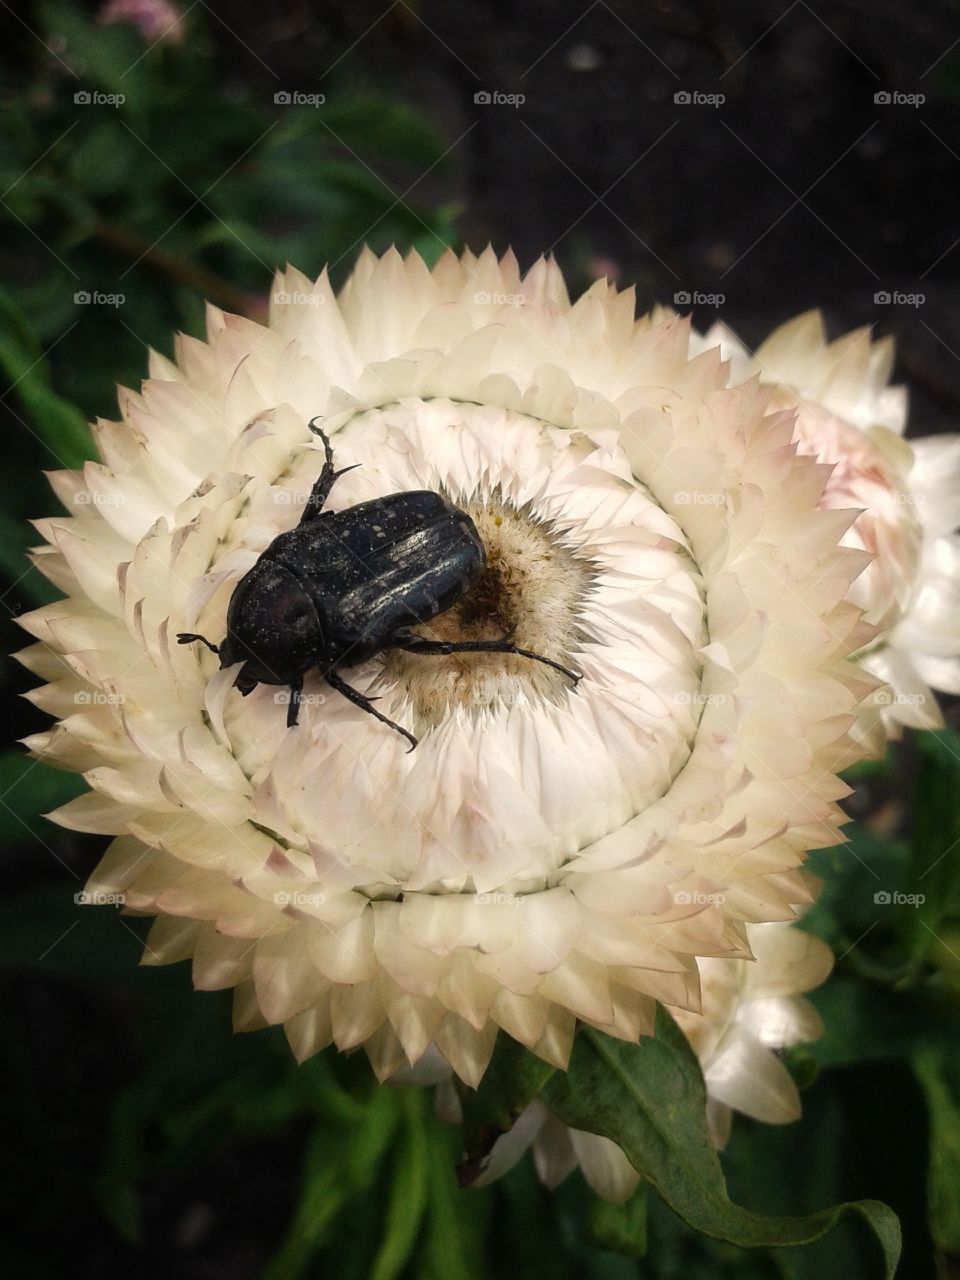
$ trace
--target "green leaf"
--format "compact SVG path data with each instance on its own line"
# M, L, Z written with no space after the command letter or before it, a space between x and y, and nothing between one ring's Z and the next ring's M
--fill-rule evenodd
M144 41L128 23L96 24L88 20L78 7L71 4L47 4L42 6L43 25L49 39L55 40L63 51L63 59L80 79L69 79L67 86L71 95L76 88L96 87L132 98L143 92L145 76L150 64L143 56L145 49ZM91 112L113 112L114 106L90 106L83 108Z
M871 1228L884 1253L884 1280L892 1279L900 1251L900 1229L895 1214L884 1204L868 1200L839 1205L804 1217L765 1217L732 1204L727 1194L721 1167L707 1132L705 1090L697 1062L683 1034L663 1010L659 1010L656 1036L632 1045L617 1041L590 1029L582 1029L576 1039L567 1073L553 1073L541 1095L545 1103L559 1118L572 1127L603 1135L620 1144L637 1170L688 1225L708 1235L744 1247L776 1247L809 1243L822 1237L845 1215L856 1214Z
M914 739L919 759L917 789L912 808L911 862L902 887L904 900L900 906L903 936L916 965L934 946L944 918L960 910L960 859L955 855L960 842L960 807L956 802L960 786L960 734L945 730L915 735Z
M960 1252L960 1203L956 1190L960 1183L960 1072L953 1057L935 1050L917 1056L916 1062L917 1075L925 1091L930 1115L930 1142L929 1195L931 1228L938 1245L952 1252Z
M936 1280L940 1276L927 1222L925 1187L929 1161L928 1128L925 1101L913 1068L901 1056L822 1071L816 1085L804 1094L802 1124L779 1126L738 1118L722 1158L731 1198L765 1214L802 1213L869 1194L893 1207L901 1223L902 1247L898 1276L916 1280ZM790 1280L821 1280L825 1272L849 1280L876 1280L879 1270L872 1250L864 1248L860 1223L847 1219L819 1247L776 1250L772 1255L782 1260Z
M454 1129L435 1122L426 1128L429 1151L427 1163L428 1199L423 1245L418 1251L418 1275L421 1280L481 1280L484 1255L482 1233L490 1197L480 1193L463 1194L452 1171L460 1140Z
M26 327L19 310L11 300L0 293L0 370L28 417L27 428L48 447L53 463L66 468L80 467L85 460L94 456L93 442L83 416L75 407L55 393L49 386L46 362L33 336Z
M85 789L84 781L80 776L57 769L31 758L19 751L13 750L0 754L0 846L30 839L43 840L50 829L46 820L38 815L64 804Z
M390 1200L386 1214L384 1238L370 1272L370 1280L393 1280L401 1273L413 1250L427 1202L427 1151L422 1091L415 1088L402 1090L400 1101L404 1119L404 1137L398 1149L391 1180Z
M647 1205L648 1189L646 1183L641 1182L628 1200L621 1204L614 1204L597 1195L591 1197L588 1222L588 1234L593 1243L602 1248L624 1254L629 1257L642 1257L647 1251Z
M10 584L9 591L29 601L32 606L50 602L60 594L27 559L27 549L38 541L38 535L28 523L17 519L5 511L0 511L0 572L6 576Z
M263 1272L262 1280L293 1280L305 1274L312 1260L325 1242L335 1219L349 1201L369 1188L396 1128L399 1113L392 1090L382 1089L373 1094L365 1109L363 1120L348 1131L319 1129L312 1134L306 1155L300 1199L284 1241Z
M900 1057L936 1045L960 1056L960 1025L952 1008L925 988L902 991L891 990L848 976L836 975L809 997L821 1015L825 1029L822 1037L809 1046L809 1051L822 1066L849 1065Z

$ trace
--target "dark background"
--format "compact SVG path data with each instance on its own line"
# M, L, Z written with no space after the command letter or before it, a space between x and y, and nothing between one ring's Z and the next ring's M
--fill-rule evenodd
M289 259L309 275L329 260L342 281L360 244L416 246L431 260L446 246L514 248L523 265L554 251L576 292L603 273L636 287L640 309L690 293L723 298L692 306L700 328L721 317L753 346L777 323L819 305L834 336L863 324L898 337L898 377L911 385L912 434L954 429L960 393L960 10L955 3L686 3L224 4L197 0L168 35L109 18L110 8L76 4L0 7L0 368L7 385L0 399L0 624L4 654L26 642L13 619L52 595L24 558L30 518L56 510L40 472L89 457L85 420L115 413L115 383L137 385L149 343L169 354L174 329L202 332L201 297L261 318L274 266ZM228 998L191 994L187 968L136 970L142 922L73 903L104 842L63 831L37 816L77 792L77 781L25 760L14 741L46 723L19 695L33 682L12 660L0 659L9 747L0 758L0 876L5 892L2 952L2 1201L13 1209L2 1253L10 1275L196 1277L555 1275L664 1278L877 1275L876 1260L853 1230L802 1254L752 1257L693 1237L663 1209L651 1208L651 1251L640 1263L596 1247L604 1232L577 1177L550 1198L526 1166L490 1193L457 1193L450 1174L457 1136L428 1120L424 1098L371 1092L360 1060L291 1064L279 1032L231 1037ZM803 1124L781 1132L740 1124L726 1161L734 1193L752 1207L797 1211L862 1194L888 1199L903 1216L907 1238L903 1280L933 1277L960 1243L960 1081L956 1078L958 937L952 863L947 858L932 943L913 919L881 919L859 860L908 887L919 855L950 846L959 778L947 736L939 756L908 742L882 769L863 774L855 800L857 856L821 855L834 887L811 922L841 953L837 976L819 997L830 1030L816 1050L790 1063L810 1085ZM926 826L905 818L930 775L940 788L922 804ZM408 1251L376 1252L409 1219ZM326 95L320 108L275 102L294 92ZM74 301L80 292L124 295L118 306ZM724 96L718 105L675 102L681 93ZM876 102L877 93L924 96L920 104ZM82 93L125 96L122 104L74 101ZM480 94L524 95L522 104L477 101ZM877 304L880 292L916 295L911 303Z

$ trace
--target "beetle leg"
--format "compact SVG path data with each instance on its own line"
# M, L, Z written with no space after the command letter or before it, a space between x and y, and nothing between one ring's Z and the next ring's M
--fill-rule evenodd
M203 643L211 652L219 655L219 647L201 635L193 633L177 633L178 644L190 644L198 641Z
M331 686L350 701L370 714L383 723L393 728L411 743L411 751L418 745L418 741L410 732L375 709L369 699L346 683L334 669L324 672L324 677Z
M414 653L425 655L447 655L463 652L496 652L513 654L535 660L569 677L576 685L583 676L546 657L503 640L497 641L472 641L452 642L434 641L406 632L398 632L395 636L392 646Z
M300 700L302 689L302 680L290 686L290 696L287 709L287 715L286 720L287 728L295 727L298 723Z
M299 523L303 524L323 514L323 508L337 478L362 464L357 464L338 470L334 469L333 452L329 439L322 428L313 426L317 419L312 419L308 424L308 428L323 441L325 453L325 462L309 496Z

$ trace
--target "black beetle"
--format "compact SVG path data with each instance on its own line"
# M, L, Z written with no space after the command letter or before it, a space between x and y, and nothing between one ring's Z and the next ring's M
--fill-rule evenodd
M200 641L219 656L221 669L243 662L234 684L245 697L260 683L291 686L286 725L296 726L304 674L315 667L333 689L417 745L417 738L375 709L371 700L351 687L338 675L338 668L363 663L380 651L397 648L429 656L482 651L518 654L549 666L578 682L581 676L552 660L502 639L458 642L432 641L409 630L459 603L478 582L485 567L485 550L471 517L435 491L407 491L364 502L335 513L322 510L336 478L351 468L335 471L330 441L314 420L307 425L324 443L325 461L297 527L276 537L235 587L228 606L226 637L219 646L196 633L178 633L181 645Z

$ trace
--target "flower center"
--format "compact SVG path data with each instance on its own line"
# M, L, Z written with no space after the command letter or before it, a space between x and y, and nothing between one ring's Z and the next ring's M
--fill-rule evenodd
M489 652L429 656L386 647L368 662L343 668L342 679L419 739L417 749L329 686L319 671L306 672L298 732L289 732L273 686L260 686L244 699L223 690L223 731L252 784L254 820L298 848L308 845L329 876L374 898L405 893L533 892L547 887L565 862L661 798L689 759L700 719L701 648L707 641L704 584L682 529L636 479L614 433L561 431L509 409L437 399L404 401L354 415L331 434L338 468L357 466L338 479L329 506L335 512L390 494L426 489L446 495L474 519L485 549L486 569L474 588L421 632L439 641L502 639L583 674L575 690L566 675L523 655ZM320 450L299 451L280 483L253 495L237 546L218 561L217 574L243 572L280 528L291 528L321 468ZM203 624L217 632L231 581L225 581Z
M577 612L590 583L590 565L577 557L560 532L538 518L529 506L518 508L496 493L455 502L472 517L484 545L486 564L480 581L459 603L416 631L429 639L453 643L502 640L575 669L575 651L581 637ZM396 682L423 725L437 725L454 705L476 710L514 703L522 694L534 701L558 698L571 684L561 672L523 655L496 652L460 653L438 657L425 657L394 650L385 655L383 679Z

